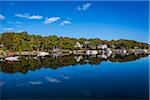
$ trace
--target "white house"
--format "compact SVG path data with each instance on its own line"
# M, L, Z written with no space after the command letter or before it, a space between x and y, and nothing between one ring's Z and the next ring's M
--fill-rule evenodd
M77 41L74 47L77 48L82 48L84 46L78 42Z
M90 50L87 50L86 53L88 55L92 54L91 53Z
M112 50L109 48L108 47L105 51L105 53L110 54L112 54Z
M134 49L139 49L139 47L135 46Z
M109 47L105 44L98 44L97 47L97 49L107 49Z
M52 51L53 52L59 52L61 49L55 46L53 46Z

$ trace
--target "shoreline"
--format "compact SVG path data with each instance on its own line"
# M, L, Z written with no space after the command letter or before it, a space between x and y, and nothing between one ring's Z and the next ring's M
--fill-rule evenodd
M143 54L150 54L150 49L136 49L124 50L116 49L110 50L112 49L108 50L84 50L86 49L78 50L69 50L63 49L61 50L56 52L55 50L55 52L51 51L48 52L44 51L22 51L20 52L16 51L12 51L6 50L8 51L0 50L0 58L11 56L28 56L32 55L30 56L35 56L39 55L40 57L40 55L43 56L54 54L61 55L72 55L70 54L79 55L89 55L104 54L128 54L135 53L140 54L138 53Z

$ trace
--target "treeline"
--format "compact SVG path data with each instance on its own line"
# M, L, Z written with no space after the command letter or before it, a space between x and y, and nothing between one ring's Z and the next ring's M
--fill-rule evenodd
M135 40L122 40L124 39L116 40L110 40L112 41L103 40L96 38L89 39L83 38L78 39L74 38L64 37L57 37L56 35L50 36L49 36L31 35L26 32L14 33L16 32L5 32L7 33L2 33L0 36L0 49L5 50L23 51L48 51L52 50L53 47L57 47L63 49L67 49L71 50L78 49L74 47L77 41L78 42L83 45L83 48L86 48L91 46L95 46L99 44L107 44L109 48L110 47L115 49L119 49L121 47L125 47L127 49L133 49L137 48L142 49L148 49L150 46L148 44L134 41ZM87 44L90 46L86 46L88 45L84 43L87 41L91 43ZM82 49L81 47L80 49Z

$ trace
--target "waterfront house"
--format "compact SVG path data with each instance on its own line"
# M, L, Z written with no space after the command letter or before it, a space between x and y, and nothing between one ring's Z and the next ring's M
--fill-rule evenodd
M0 44L0 48L4 47L4 45L2 44Z
M135 46L134 49L139 49L139 47Z
M97 47L97 49L107 49L109 47L105 44L98 44Z
M106 54L110 54L111 55L112 54L112 50L109 48L108 47L105 51Z
M115 45L111 45L110 48L115 49L117 47Z
M89 55L91 54L89 49L88 51L87 49L86 54Z
M83 44L84 48L89 48L91 43L90 41L84 41Z
M96 46L92 45L88 48L93 49L95 50L96 48Z
M120 53L124 55L128 52L127 51L125 47L126 46L120 46L121 53L120 51Z
M90 44L92 42L88 41L85 41L84 44Z
M61 49L59 47L53 46L52 51L53 52L59 52Z
M77 48L82 48L84 46L78 42L77 41L74 47Z
M125 50L127 48L124 46L120 46L120 50Z

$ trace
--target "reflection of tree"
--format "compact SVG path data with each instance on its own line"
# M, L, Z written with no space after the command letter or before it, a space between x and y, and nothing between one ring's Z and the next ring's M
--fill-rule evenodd
M99 64L103 61L107 61L108 60L112 62L125 62L132 61L138 59L142 57L149 56L147 55L143 55L145 54L136 56L132 54L130 55L121 56L119 55L114 55L110 57L107 59L99 58L96 56L83 56L83 60L82 58L81 60L77 62L74 55L61 57L60 58L44 57L46 58L39 57L37 58L32 56L24 57L26 56L20 57L20 61L18 62L0 62L0 64L2 72L10 73L14 73L19 72L24 73L24 74L28 72L29 70L34 71L41 68L48 68L55 69L60 68L65 66L69 66L79 64L88 64L86 63L93 64Z
M110 60L108 61L115 62L127 62L136 60L143 57L148 56L147 54L144 54L136 56L133 54L129 55L123 55L125 56L116 55L112 58L113 57L107 58Z

